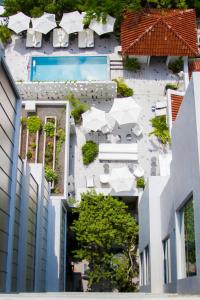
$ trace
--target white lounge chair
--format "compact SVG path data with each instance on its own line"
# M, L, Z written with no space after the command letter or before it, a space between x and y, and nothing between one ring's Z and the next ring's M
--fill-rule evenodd
M163 109L156 109L155 114L157 117L160 116L167 115L167 111L166 108L161 108Z
M27 30L26 43L26 47L29 48L40 48L42 45L42 33L34 31L31 27L30 29Z
M168 107L167 106L167 101L157 101L155 107L157 108L155 109L160 109Z
M93 188L94 186L94 177L92 176L86 176L86 184L87 188Z
M81 48L86 48L87 46L87 35L85 30L78 32L78 47Z
M58 48L62 47L64 48L68 47L69 43L69 35L61 28L55 28L53 31L53 46L54 48Z
M87 47L90 48L94 47L94 31L88 28L87 30L86 28L87 42Z
M144 175L144 169L142 167L138 166L134 171L134 175L138 178L145 176Z
M134 136L135 134L138 138L142 133L143 131L143 127L141 125L137 124L130 130L134 133Z
M105 174L101 174L100 177L100 182L104 184L109 182L110 176L111 175Z

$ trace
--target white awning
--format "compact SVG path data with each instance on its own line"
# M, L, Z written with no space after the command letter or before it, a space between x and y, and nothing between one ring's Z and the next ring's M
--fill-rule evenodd
M91 20L89 27L91 29L97 33L99 35L105 34L106 33L113 32L114 28L115 21L116 19L109 15L107 15L106 20L106 22L104 23L101 21L98 22L96 18Z
M55 14L44 13L41 17L37 18L32 18L31 21L32 19L33 30L41 33L46 34L50 31L56 27L57 27L55 19Z
M134 180L134 176L132 175L127 167L122 167L120 168L113 168L111 171L111 176L110 174L109 182L111 186L115 192L119 192L130 191L133 187Z
M132 97L129 97L125 98L115 98L114 101L113 105L109 113L117 122L119 125L128 124L137 123L139 115L141 111L141 107L134 101Z
M9 17L8 28L12 30L17 34L23 31L28 29L29 27L30 21L30 17L26 16L24 13L20 12L16 14Z
M79 13L78 11L73 11L75 12L65 13L63 15L60 24L59 24L68 34L76 32L82 31L84 26L83 21L84 15Z

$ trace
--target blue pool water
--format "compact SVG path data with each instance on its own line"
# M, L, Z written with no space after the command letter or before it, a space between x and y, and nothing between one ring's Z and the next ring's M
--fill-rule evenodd
M32 57L31 65L31 69L30 80L33 81L57 81L78 80L82 81L91 80L108 80L109 78L107 59L107 56L63 56L59 57Z

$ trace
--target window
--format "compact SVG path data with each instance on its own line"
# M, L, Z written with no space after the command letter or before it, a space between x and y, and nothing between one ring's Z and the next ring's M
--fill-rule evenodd
M144 256L142 251L140 254L140 285L143 286L144 284Z
M171 260L170 243L170 239L169 237L164 240L163 241L163 260L164 276L164 283L166 284L171 282Z
M151 284L150 283L150 267L149 252L149 246L146 246L145 250L144 254L145 252L145 285Z
M183 250L183 260L185 265L184 268L185 272L184 272L186 277L195 276L196 274L196 261L195 240L195 236L194 215L193 198L192 196L188 202L183 206L180 212L181 222L180 221L181 229L182 248Z

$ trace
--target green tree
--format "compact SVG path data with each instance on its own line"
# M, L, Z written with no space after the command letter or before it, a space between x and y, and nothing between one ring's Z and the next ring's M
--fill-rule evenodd
M162 144L166 145L167 143L171 143L171 138L169 133L169 129L167 124L166 122L166 118L165 116L161 116L159 117L155 117L150 120L151 123L153 128L153 131L149 133L149 136L154 135L162 142Z
M110 196L105 196L102 194L97 194L93 191L82 194L82 199L80 205L72 211L76 212L79 216L78 219L74 221L71 228L74 233L79 246L75 253L75 258L79 261L84 259L88 261L89 265L88 278L90 288L98 284L100 290L104 290L104 286L105 280L111 289L116 288L120 291L125 291L134 290L135 286L132 282L133 277L137 275L136 250L137 237L138 231L138 227L135 220L127 210L127 206L121 201Z

